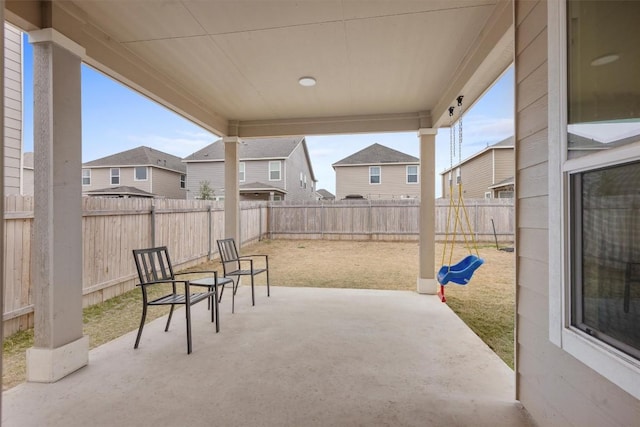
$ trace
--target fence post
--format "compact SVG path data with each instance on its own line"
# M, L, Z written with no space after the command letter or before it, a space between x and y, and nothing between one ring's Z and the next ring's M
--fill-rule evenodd
M258 241L261 241L262 239L262 205L260 205L259 208L259 218L258 237Z
M478 230L479 226L478 221L478 203L476 200L475 205L475 242L478 242Z
M155 236L156 232L156 213L155 204L154 206L152 203L150 212L151 214L151 247L156 247L156 240Z
M212 231L213 233L212 226L212 206L208 205L207 211L208 225L208 261L212 260L212 237L213 239Z
M324 239L324 219L325 209L324 203L321 204L320 221L320 229L321 239Z
M371 241L372 239L373 232L372 227L372 202L370 198L369 200L368 219L368 221L369 237Z

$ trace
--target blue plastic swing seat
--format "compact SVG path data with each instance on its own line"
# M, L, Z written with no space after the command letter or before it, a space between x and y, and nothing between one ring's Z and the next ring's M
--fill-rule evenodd
M480 267L484 262L484 260L474 255L469 255L455 265L448 266L444 265L439 271L437 277L438 282L442 285L445 285L450 282L462 285L466 285L470 280L476 269Z

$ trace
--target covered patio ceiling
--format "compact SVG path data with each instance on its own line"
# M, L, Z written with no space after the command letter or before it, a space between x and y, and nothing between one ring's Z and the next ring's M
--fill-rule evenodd
M459 94L464 94L466 108L474 103L513 61L512 11L510 2L502 0L421 0L366 1L362 0L197 1L193 0L83 1L8 1L6 5L6 19L26 31L51 27L87 49L85 62L220 136L248 137L309 134L404 131L448 125L447 109ZM297 81L304 76L312 76L318 81L315 87L302 87Z

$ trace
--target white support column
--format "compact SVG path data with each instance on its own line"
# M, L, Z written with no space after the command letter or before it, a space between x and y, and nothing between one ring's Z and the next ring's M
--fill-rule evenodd
M238 177L239 171L239 156L238 152L241 141L238 137L224 137L225 157L224 163L225 173L225 238L234 238L239 249L242 243L240 240L240 230L239 181Z
M432 294L437 294L437 284L435 276L435 264L434 260L435 254L435 139L438 129L424 128L419 130L420 146L420 225L419 252L419 276L417 280L417 293Z
M4 261L5 255L5 232L4 209L0 209L0 279L0 307L4 308L4 289L5 265ZM0 146L0 170L4 171L5 161L5 153L4 142ZM0 174L0 200L5 201L4 173ZM2 24L0 32L0 52L4 52L4 41L5 37L4 32L5 27ZM0 56L0 81L4 82L4 55ZM4 114L0 116L0 141L4 141ZM4 83L0 86L0 105L4 111L5 98L4 97ZM5 0L0 0L0 22L4 23L4 16ZM2 352L0 352L0 378L4 372L2 367L3 363ZM0 421L2 418L2 397L0 392ZM4 342L3 328L0 328L0 342Z
M84 54L83 48L49 27L29 34L34 54L34 242L32 250L32 274L35 310L35 346L27 351L27 381L54 382L88 364L88 337L83 336L82 297L82 252L81 133L81 59Z

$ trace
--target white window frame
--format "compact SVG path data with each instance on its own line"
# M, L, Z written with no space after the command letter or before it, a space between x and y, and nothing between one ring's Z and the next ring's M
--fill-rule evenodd
M304 178L304 189L308 188L307 187L307 176L305 173Z
M549 219L549 340L568 353L636 398L640 400L640 361L571 325L571 264L569 234L570 225L569 208L569 178L570 174L628 162L640 159L640 142L569 160L567 158L567 102L567 32L566 17L567 7L566 0L547 2L548 14L548 97L549 101L548 120L548 135Z
M300 188L303 188L303 172L300 172L299 182Z
M91 169L82 169L82 186L91 186ZM85 178L88 179L88 183L85 184ZM88 176L85 176L85 173L86 171Z
M148 181L149 172L147 166L135 166L134 169L133 174L134 172L134 181ZM137 170L140 168L144 168L145 172L145 178L143 179L139 179L137 176Z
M368 179L369 185L380 185L382 182L381 176L382 174L382 170L381 166L370 166L369 169L369 181ZM373 175L371 170L375 168L379 169L378 170L378 175L377 173L378 178L378 182L376 183L371 182L372 177L377 175Z
M406 168L406 183L409 185L415 185L419 184L419 169L418 165L407 165ZM416 176L416 180L415 182L411 182L409 181L409 177L410 175L414 175ZM409 172L409 168L413 168L417 169L415 174L410 174Z
M282 162L279 160L275 161L269 161L269 181L281 181L282 177ZM278 178L276 179L272 179L272 172L278 172ZM276 164L278 168L273 168Z
M181 189L185 189L186 187L186 174L181 174L180 177L180 187Z
M239 162L239 166L238 171L239 182L245 182L246 178L246 167L245 162Z
M490 191L484 193L484 198L487 199L491 199L492 197L492 192Z
M120 185L120 168L110 168L110 185L114 185L115 186ZM117 183L114 183L114 178L117 178ZM117 171L117 174L114 174L114 171Z

